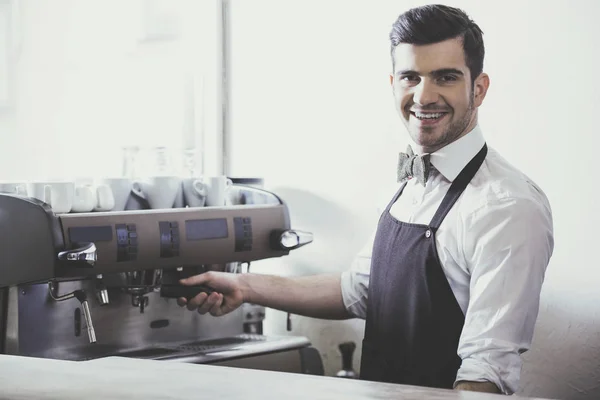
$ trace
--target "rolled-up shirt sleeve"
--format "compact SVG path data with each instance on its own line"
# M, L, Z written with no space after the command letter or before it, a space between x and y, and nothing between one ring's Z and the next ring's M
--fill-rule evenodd
M550 207L545 201L537 202L530 199L504 198L473 212L465 219L463 247L464 261L471 274L470 285L470 296L463 330L459 343L458 354L463 360L455 381L489 381L495 383L504 394L512 394L517 390L522 366L521 354L530 348L538 313L541 288L554 245L552 219Z
M349 313L355 317L359 318L366 319L367 302L370 271L372 250L375 236L375 232L373 232L368 241L354 259L351 268L343 272L341 276L341 284L342 296L344 304Z

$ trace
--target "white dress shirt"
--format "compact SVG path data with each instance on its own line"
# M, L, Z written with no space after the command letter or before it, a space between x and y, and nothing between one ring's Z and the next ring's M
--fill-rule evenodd
M458 354L463 360L455 381L489 381L495 383L503 393L513 394L518 388L522 363L520 354L529 349L538 312L541 287L554 244L551 208L545 195L537 185L488 146L487 157L463 193L445 218L436 234L436 243L440 262L457 301L465 315L465 322L458 346ZM486 142L478 126L467 135L431 154L432 171L425 188L414 179L408 182L402 194L389 211L396 220L410 223L429 224L452 182ZM342 273L342 292L344 304L352 315L365 319L366 313L371 257L375 231L370 240L356 258L351 269ZM388 203L401 185L397 184L388 197Z

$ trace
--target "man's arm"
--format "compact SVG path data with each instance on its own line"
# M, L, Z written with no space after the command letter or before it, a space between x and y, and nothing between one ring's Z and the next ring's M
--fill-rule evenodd
M301 277L289 278L274 276L246 274L242 275L244 299L247 302L296 314L315 318L332 319L346 319L352 316L347 312L342 299L341 284L341 274L337 274L325 274Z
M331 319L346 319L351 318L344 305L342 298L340 274L326 275L318 275L292 278L255 274L235 274L216 272L206 272L180 281L185 285L205 285L216 291L209 296L205 293L199 294L188 302L184 298L177 301L182 306L186 304L189 310L197 309L202 314L209 312L211 315L218 316L226 314L234 310L244 302L256 304L292 313L316 318Z
M493 382L504 394L512 394L517 390L522 366L521 354L530 348L538 312L541 288L545 273L553 248L552 218L549 207L541 198L536 201L526 198L507 198L497 200L474 212L465 219L463 239L463 257L470 274L469 302L465 317L465 323L459 343L458 354L463 360L455 381L478 382Z
M483 392L500 394L501 392L499 388L493 383L489 382L477 382L463 381L459 381L455 386L454 390L474 391L479 392Z

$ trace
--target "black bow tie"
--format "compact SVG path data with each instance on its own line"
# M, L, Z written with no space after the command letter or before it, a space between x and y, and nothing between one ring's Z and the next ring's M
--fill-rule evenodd
M410 145L407 147L407 153L400 153L398 167L397 171L398 175L398 183L415 177L419 183L421 183L424 187L428 179L431 167L430 160L430 155L426 154L422 156L415 155Z

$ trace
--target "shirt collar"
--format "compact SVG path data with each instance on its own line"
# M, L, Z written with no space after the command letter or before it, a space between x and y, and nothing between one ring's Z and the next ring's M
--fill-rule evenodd
M484 145L485 140L478 124L471 131L462 137L438 150L431 154L430 159L431 164L447 179L451 182L453 182L466 165L471 161Z

